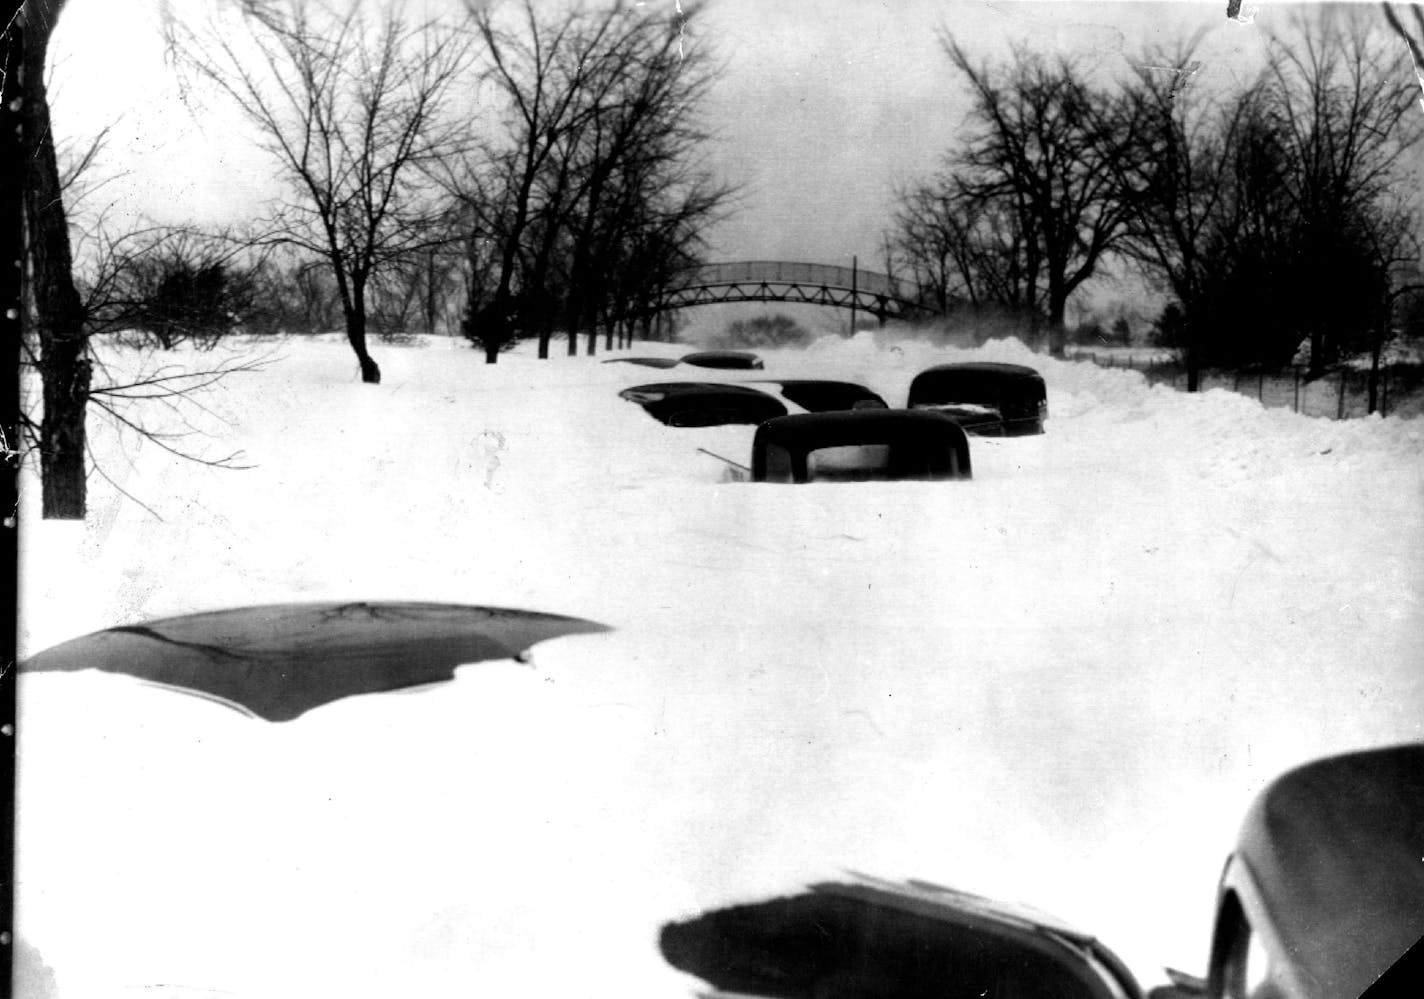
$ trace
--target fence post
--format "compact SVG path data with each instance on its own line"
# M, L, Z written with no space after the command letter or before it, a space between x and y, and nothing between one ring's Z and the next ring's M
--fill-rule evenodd
M1388 415L1389 374L1387 367L1381 380L1380 414L1382 418Z
M1264 404L1264 368L1258 374L1258 401Z
M1346 376L1348 369L1342 368L1338 394L1337 413L1337 419L1343 419L1345 414Z
M1293 412L1300 413L1300 375L1298 367L1292 367L1293 377Z

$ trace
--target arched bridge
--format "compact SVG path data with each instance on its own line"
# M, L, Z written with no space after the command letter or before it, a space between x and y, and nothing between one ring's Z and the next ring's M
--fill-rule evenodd
M789 302L845 308L874 315L882 323L891 318L909 318L931 314L932 310L916 302L888 275L847 267L823 264L775 261L742 261L706 264L686 269L675 276L661 298L653 304L653 311L722 303L756 301Z

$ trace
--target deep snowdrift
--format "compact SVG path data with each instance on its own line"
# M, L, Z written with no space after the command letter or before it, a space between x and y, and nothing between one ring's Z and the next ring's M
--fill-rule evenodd
M967 357L1034 363L1049 381L1051 421L1044 437L974 442L975 481L784 487L721 483L719 465L615 394L664 372L582 358L540 362L516 351L492 367L460 344L379 349L385 383L361 386L345 346L329 340L283 342L262 372L232 377L180 417L215 436L184 441L214 457L240 447L251 470L208 469L97 427L90 518L84 525L41 523L27 482L21 644L31 651L112 624L229 605L316 599L416 599L526 607L601 620L617 630L539 645L532 662L474 665L440 688L346 700L275 726L113 676L27 676L22 679L18 926L33 991L49 974L64 996L159 995L689 995L693 981L663 965L654 947L659 924L710 906L763 897L848 868L930 880L1037 905L1097 934L1148 979L1160 963L1203 969L1215 880L1249 796L1285 767L1326 753L1423 737L1424 424L1387 418L1337 423L1270 409L1226 392L1182 395L1129 372L1052 361L1003 341L970 353L863 335L769 356L767 372L860 379L897 403L921 367ZM725 429L719 448L746 448L744 428Z

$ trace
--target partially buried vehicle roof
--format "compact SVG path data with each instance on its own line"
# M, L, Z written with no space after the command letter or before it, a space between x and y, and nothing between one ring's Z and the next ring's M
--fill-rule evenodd
M678 359L674 358L647 356L635 356L633 357L617 357L604 360L603 364L624 363L663 369L675 367L679 363Z
M744 351L722 350L687 353L680 359L684 363L701 367L735 369L763 369L763 362L756 354Z
M971 477L969 445L964 430L952 420L934 411L862 409L858 410L791 415L767 421L758 427L753 444L753 479L757 481L806 482L821 478L851 481L907 479L967 479ZM823 452L836 455L817 472L818 454Z
M1290 955L1296 978L1311 985L1306 994L1324 997L1356 997L1424 935L1424 744L1411 744L1333 757L1302 766L1277 778L1256 798L1243 823L1234 858L1246 865L1281 945Z
M641 405L647 413L666 425L687 427L731 424L756 424L787 413L786 407L778 400L764 392L744 386L704 382L669 382L640 385L623 390L619 395L624 399Z
M776 385L783 396L799 406L811 412L827 412L852 409L858 406L870 408L888 408L883 398L877 393L863 385L851 382L827 379L759 379L748 384L763 384Z

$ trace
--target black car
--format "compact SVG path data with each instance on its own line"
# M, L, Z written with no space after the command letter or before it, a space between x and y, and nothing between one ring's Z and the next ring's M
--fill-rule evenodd
M764 368L764 363L757 355L749 352L728 350L713 350L686 354L681 359L682 363L705 368L751 370L759 370Z
M1145 999L1382 999L1419 995L1424 950L1424 742L1340 755L1293 769L1269 784L1252 803L1221 879L1206 980L1167 968L1169 983L1152 988ZM663 926L658 940L665 960L716 988L701 995L807 999L1005 996L1026 999L1142 999L1144 990L1121 961L1099 940L1039 912L919 881L887 882L856 875L853 879L811 885L802 893L718 909Z
M955 422L937 413L886 409L861 409L850 411L792 415L770 420L758 427L753 443L752 480L766 482L858 481L908 479L969 479L972 474L967 436Z
M888 882L857 875L850 880L814 884L801 894L713 911L687 921L664 925L658 938L662 954L671 965L711 983L718 996L757 996L772 999L973 999L1002 996L1011 999L1142 999L1143 993L1123 962L1098 940L1042 913L925 882Z
M703 427L740 424L756 425L773 418L786 415L788 410L782 402L768 394L745 386L699 382L670 382L641 385L621 391L620 396L641 406L651 416L666 425L676 427Z
M1356 999L1424 936L1424 744L1412 744L1349 754L1315 762L1288 772L1265 787L1250 808L1220 882L1208 978L1211 999L1243 999L1265 995L1277 999ZM1416 980L1412 994L1424 994Z
M973 406L995 411L999 420L985 419L981 422L988 426L1001 424L1003 436L1019 436L1043 433L1048 413L1046 386L1042 375L1029 366L992 362L972 362L940 365L922 371L911 383L906 406L911 409Z
M888 405L883 398L872 390L857 383L823 379L759 379L748 384L774 386L781 397L808 412L829 412L860 409L887 409Z

